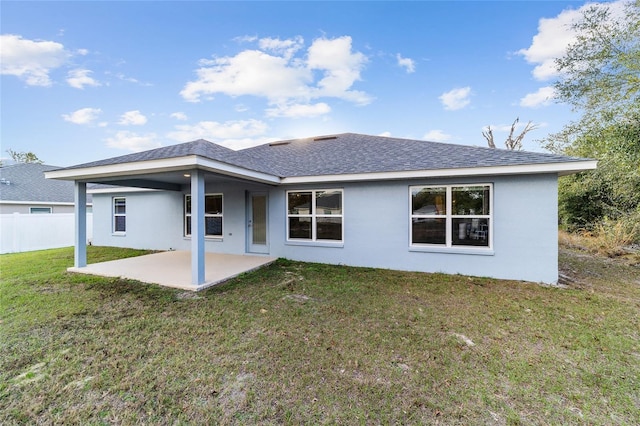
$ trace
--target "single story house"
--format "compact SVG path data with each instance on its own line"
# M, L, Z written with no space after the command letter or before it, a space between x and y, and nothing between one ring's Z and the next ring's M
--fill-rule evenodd
M204 283L204 253L263 254L295 260L415 271L438 272L552 283L558 280L557 209L557 177L596 168L596 160L533 152L515 151L348 133L276 142L236 151L202 140L165 147L46 172L47 178L75 181L76 214L76 268L87 265L83 223L87 183L110 185L93 190L94 244L164 250L191 250L191 280L194 290Z
M18 163L0 167L0 214L10 214L14 213L31 214L74 213L74 186L73 182L51 180L45 179L45 172L58 169L61 167L36 163ZM90 195L88 201L88 207L92 206Z

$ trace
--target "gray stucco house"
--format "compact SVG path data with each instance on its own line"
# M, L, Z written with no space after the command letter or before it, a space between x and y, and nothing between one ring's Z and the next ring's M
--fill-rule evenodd
M49 180L45 179L45 172L58 169L61 167L35 163L18 163L0 167L0 214L18 213L22 214L61 213L74 213L74 186L72 182Z
M112 158L47 172L47 178L76 181L76 268L87 265L83 222L87 183L110 185L93 189L94 244L164 250L192 250L192 284L195 290L204 282L204 251L235 254L256 253L295 260L418 271L453 273L550 283L558 280L557 213L557 177L597 167L594 160L540 153L505 150L347 133L313 138L281 141L236 151L202 140Z

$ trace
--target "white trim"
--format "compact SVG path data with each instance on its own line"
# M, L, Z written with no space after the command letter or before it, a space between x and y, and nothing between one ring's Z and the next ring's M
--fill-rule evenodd
M561 176L587 170L595 169L597 165L597 160L589 160L560 163L552 163L521 165L442 169L407 171L363 173L311 176L286 177L281 179L281 184L292 184L338 182L359 181L370 181L427 178L448 177L485 176L523 174L533 174L556 173Z
M123 187L115 186L112 188L100 188L88 190L87 191L88 194L103 194L118 193L141 192L157 192L162 190L146 188L132 187Z
M53 212L53 207L51 206L30 206L29 209L29 214L52 214ZM34 212L33 209L48 209L48 212L41 211L39 212Z
M493 242L494 228L494 184L486 182L479 182L477 183L433 185L410 185L408 193L409 209L409 233L408 238L410 251L430 251L468 254L472 252L484 252L488 254L493 254L494 250ZM453 209L453 188L460 187L489 187L489 214L480 214L466 215L454 214ZM458 244L457 246L453 244L455 230L453 228L454 219L487 219L488 225L487 246L479 246ZM444 215L437 215L413 214L413 189L440 188L445 189L445 200L446 206ZM414 217L421 217L445 220L445 244L416 243L413 242L413 227L412 225Z
M19 201L1 200L0 205L31 205L54 206L73 206L76 204L73 202L59 202L37 201ZM93 203L87 203L86 206L91 206Z
M112 235L126 235L127 223L126 201L126 197L114 196L112 199ZM125 221L125 227L124 231L116 231L116 217L124 217ZM125 213L116 213L116 200L124 200Z
M50 179L75 180L85 180L89 181L113 177L143 175L153 173L160 173L185 170L192 170L196 168L225 175L264 183L275 184L280 183L280 178L273 175L247 169L222 162L208 159L195 155L163 159L131 162L100 166L57 170L45 172L45 178Z
M205 233L205 239L223 240L224 236L224 193L205 193L205 199L204 197L205 207L205 212L204 216L205 220L205 225L204 229ZM220 196L221 201L222 205L222 212L218 214L206 214L206 199L208 196L211 197L216 196ZM206 234L206 217L221 217L221 234L217 235L213 234ZM187 197L191 197L191 193L186 193L183 197L183 237L190 239L192 234L191 233L187 234L187 217L191 218L193 213L187 213L186 207L187 205Z
M286 243L290 244L305 243L299 245L315 245L317 244L329 247L343 247L344 243L344 233L345 229L344 222L344 188L324 188L320 189L311 189L289 190L285 191L286 203L285 207L286 217ZM341 201L341 214L318 214L316 204L316 194L319 192L334 192L339 190ZM317 239L317 218L341 218L341 239L337 240ZM289 201L288 197L290 193L300 193L307 192L311 193L311 201L310 212L307 214L299 214L293 215L289 214ZM290 238L290 231L289 229L291 217L309 218L311 221L311 239L299 238Z
M130 176L186 170L196 168L224 175L273 185L378 180L408 179L444 177L483 176L519 174L531 174L556 173L561 176L587 170L591 170L597 168L597 160L588 160L534 164L480 167L455 168L426 170L320 175L298 176L281 178L271 174L255 171L194 155L190 156L90 167L49 171L44 173L47 179L77 180L85 180L89 181L120 176Z

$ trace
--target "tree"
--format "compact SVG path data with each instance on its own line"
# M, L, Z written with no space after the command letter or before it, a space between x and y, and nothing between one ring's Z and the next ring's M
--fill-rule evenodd
M6 150L6 151L16 163L30 163L43 164L43 161L38 158L33 152L18 152L11 149Z
M588 228L606 218L617 220L636 218L640 220L640 114L634 119L630 119L621 124L613 124L578 138L564 153L571 155L599 159L597 170L564 177L559 181L559 210L562 223L569 229Z
M545 147L554 152L598 159L598 169L562 178L559 182L559 210L561 222L570 228L588 228L611 219L632 224L640 220L640 0L593 5L585 9L580 20L572 25L577 39L568 47L565 55L555 61L560 75L554 86L558 101L570 104L576 112L582 112L580 119L565 126L561 132L548 136L543 142Z
M583 13L583 17L571 26L576 33L576 40L568 46L566 53L563 57L556 59L556 67L561 76L554 85L558 101L570 103L575 109L584 112L586 120L598 122L616 120L631 110L637 110L640 106L640 0L629 2L618 2L615 8L612 4L599 4L588 7ZM623 5L621 10L618 5Z
M513 137L517 123L519 122L519 118L516 118L512 124L509 135L505 141L505 145L507 149L512 150L520 150L522 147L522 142L525 136L529 131L537 129L540 126L533 124L530 120L522 131L517 137ZM482 134L487 141L490 148L496 148L493 132L490 126L487 126L487 132L483 131Z
M624 123L627 117L635 115L640 111L640 0L634 0L630 2L620 2L613 4L595 4L584 10L582 18L571 26L576 33L576 40L569 45L564 56L556 60L556 66L560 76L554 85L557 102L570 104L576 112L582 112L581 118L576 122L569 123L562 131L548 136L543 142L544 147L554 152L562 153L580 137L614 123Z

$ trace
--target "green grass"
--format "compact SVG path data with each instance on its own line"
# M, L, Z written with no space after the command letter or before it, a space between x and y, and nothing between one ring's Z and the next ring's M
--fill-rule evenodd
M130 424L134 423L191 424L640 424L640 271L637 265L566 250L561 251L562 270L575 280L568 289L550 288L521 282L302 263L280 260L271 266L197 294L134 282L65 273L74 260L71 248L0 256L0 424ZM141 254L131 250L89 247L89 262Z

